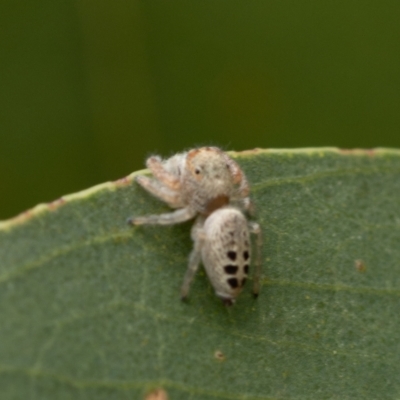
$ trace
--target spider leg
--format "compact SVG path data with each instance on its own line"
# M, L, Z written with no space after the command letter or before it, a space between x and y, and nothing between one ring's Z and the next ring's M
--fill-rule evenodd
M246 197L248 196L250 191L248 181L238 163L227 155L228 154L224 153L223 154L225 161L229 167L232 176L235 184L239 184L239 191L240 197Z
M171 189L164 185L159 181L152 179L142 175L135 177L135 181L146 190L154 196L168 204L172 208L182 208L183 204L181 200L181 197L178 192Z
M241 198L237 201L239 202L241 208L245 211L246 211L249 216L254 217L255 215L255 209L254 204L251 200L250 197L244 197L246 198Z
M152 156L147 159L146 164L153 174L156 179L169 188L173 190L179 190L181 185L179 177L166 170L160 157L156 156Z
M249 222L249 229L251 233L256 235L256 243L255 260L254 264L255 266L255 270L253 278L253 293L256 298L260 291L261 265L262 267L262 232L259 224L254 222Z
M194 241L194 248L191 253L189 257L189 261L188 266L181 289L181 299L184 300L187 298L191 284L195 275L198 270L201 260L201 249L203 245L204 241L204 234L202 228L199 228L197 223L192 229L192 237Z
M233 180L235 184L239 184L237 191L231 200L238 201L240 205L249 215L253 216L255 212L253 204L249 197L250 189L249 184L245 175L237 162L231 158L225 153L223 154L225 161L229 167Z
M145 225L149 224L154 225L171 225L187 221L192 218L196 215L196 211L192 209L187 207L188 208L182 208L170 213L167 213L155 215L151 215L139 217L133 217L129 218L127 222L132 225Z

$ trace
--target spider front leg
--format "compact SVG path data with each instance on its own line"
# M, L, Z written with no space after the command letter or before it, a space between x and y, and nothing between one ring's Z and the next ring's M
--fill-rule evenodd
M253 293L256 298L260 291L261 265L262 267L262 232L259 224L254 222L249 222L249 228L250 232L256 236L255 251L255 261L254 263L255 269L253 277Z
M173 190L179 190L181 185L179 177L170 172L166 170L160 157L156 156L152 156L147 159L146 164L151 171L155 177L159 181L169 188Z
M135 178L136 182L146 190L154 196L168 204L172 208L179 208L183 207L183 204L179 192L173 190L164 185L160 182L142 175L140 175Z
M187 207L188 208L182 208L170 213L166 213L157 215L151 215L139 217L132 217L127 220L128 224L135 225L145 225L149 224L154 225L171 225L181 223L187 221L191 219L196 215L196 211L192 209Z

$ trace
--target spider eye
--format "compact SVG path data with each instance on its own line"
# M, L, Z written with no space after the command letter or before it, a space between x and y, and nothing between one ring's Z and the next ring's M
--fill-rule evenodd
M200 169L196 168L198 169L195 169L195 173L198 174L200 174L201 170L200 172Z

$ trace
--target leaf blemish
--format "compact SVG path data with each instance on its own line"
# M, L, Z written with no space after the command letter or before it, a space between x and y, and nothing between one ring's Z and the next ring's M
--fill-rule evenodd
M163 389L159 388L146 395L145 400L168 400L168 396L166 391Z
M360 259L356 259L354 263L355 267L358 272L362 272L362 273L366 272L366 268L367 270L365 263Z
M49 203L48 204L48 208L52 211L53 211L62 205L65 204L65 199L61 197L62 198L60 198Z
M225 361L225 355L221 352L223 351L217 350L216 350L214 354L215 359L217 359L219 361Z
M131 178L128 176L121 178L116 180L115 182L114 180L114 184L118 186L122 186L127 185L131 183Z

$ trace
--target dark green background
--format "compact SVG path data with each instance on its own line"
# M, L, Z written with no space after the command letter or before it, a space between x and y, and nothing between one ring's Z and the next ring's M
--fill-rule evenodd
M140 1L2 0L0 9L0 219L9 217L39 202L48 201L106 180L114 180L142 167L145 157L153 151L168 155L183 148L201 144L213 144L236 150L263 147L335 146L346 147L400 147L400 4L399 0L283 1Z

